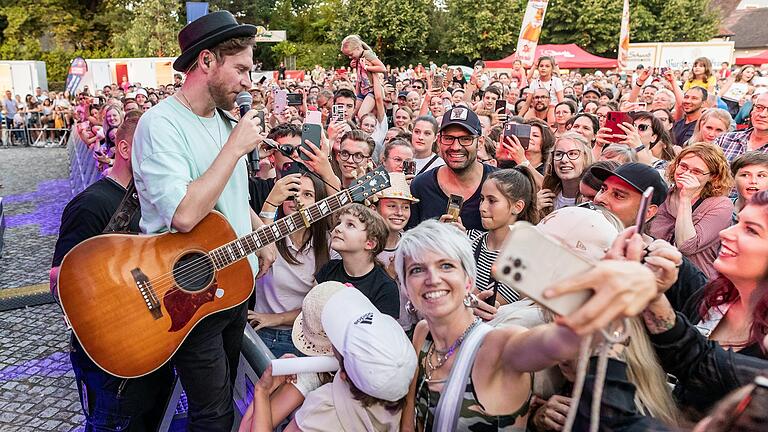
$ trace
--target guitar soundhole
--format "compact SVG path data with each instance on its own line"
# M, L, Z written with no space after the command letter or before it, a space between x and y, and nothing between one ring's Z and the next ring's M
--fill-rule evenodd
M210 258L205 254L198 252L191 252L182 256L175 264L173 268L173 274L177 285L182 289L189 291L199 291L207 288L213 279L214 275L214 267Z

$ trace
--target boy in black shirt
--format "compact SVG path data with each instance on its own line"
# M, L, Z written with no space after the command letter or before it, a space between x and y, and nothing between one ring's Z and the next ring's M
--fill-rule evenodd
M317 272L315 280L319 283L331 280L350 284L362 292L380 311L397 319L399 315L399 292L395 281L389 276L375 257L385 248L388 231L385 221L378 214L361 204L353 204L340 212L338 225L332 230L331 247L343 258L331 260Z

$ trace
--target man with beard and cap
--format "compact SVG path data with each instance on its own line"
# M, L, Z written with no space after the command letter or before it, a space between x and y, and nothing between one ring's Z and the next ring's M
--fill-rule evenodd
M185 26L179 34L181 54L173 64L174 70L185 71L186 78L179 91L142 115L135 133L132 160L135 183L141 206L140 230L147 234L168 231L189 232L214 209L223 214L239 238L263 225L257 214L249 207L248 180L246 155L258 147L263 139L255 111L249 111L235 124L225 113L234 108L237 94L251 88L250 72L252 68L255 26L238 24L231 12L219 11L204 16ZM189 399L189 431L230 431L234 422L232 393L248 306L244 303L211 315L198 322L171 359ZM275 248L271 245L248 257L252 273L261 276L275 259Z
M497 168L480 162L477 157L481 125L477 115L467 107L459 106L448 110L444 115L437 139L439 154L444 161L444 165L417 176L411 184L411 191L414 197L420 200L411 207L411 216L408 223L408 228L418 225L421 221L432 218L440 218L445 221L452 222L445 214L450 195L459 195L464 199L460 213L461 223L468 229L483 230L479 210L481 187L488 175Z

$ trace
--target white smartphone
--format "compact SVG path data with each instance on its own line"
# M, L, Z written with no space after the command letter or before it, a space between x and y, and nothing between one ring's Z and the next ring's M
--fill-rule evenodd
M309 124L314 124L321 125L322 121L322 113L319 111L307 111L304 123Z
M589 290L567 294L549 299L544 299L543 292L558 282L587 271L594 267L594 263L580 256L556 240L542 233L533 225L520 221L511 226L511 231L491 269L494 278L556 313L565 316L570 315L590 299L593 293Z
M274 112L280 114L285 110L288 105L287 96L288 93L287 90L279 89L275 91Z

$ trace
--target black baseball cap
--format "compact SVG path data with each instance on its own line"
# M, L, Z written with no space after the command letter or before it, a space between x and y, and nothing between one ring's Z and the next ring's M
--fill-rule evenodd
M631 162L620 166L614 170L610 170L600 167L594 167L590 168L591 174L599 180L604 181L610 177L615 176L621 179L642 194L648 187L653 187L654 191L651 203L658 206L664 202L667 196L668 188L666 184L657 170L645 164L637 162Z
M444 113L440 129L440 133L447 127L453 125L460 125L474 135L480 135L482 128L482 126L478 117L472 110L464 106L457 106L450 109Z
M601 95L599 91L593 88L590 88L586 90L581 94L585 95L589 93L593 93L597 95L598 97Z

